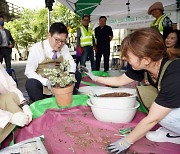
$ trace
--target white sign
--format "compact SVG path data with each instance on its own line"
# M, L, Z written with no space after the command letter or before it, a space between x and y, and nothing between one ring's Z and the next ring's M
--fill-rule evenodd
M107 25L109 25L114 29L132 28L136 28L149 27L153 20L154 22L155 18L151 16L147 15L143 16L133 17L128 18L112 19L108 19L107 21ZM177 13L173 12L171 13L167 13L167 15L173 22L177 23L176 14Z

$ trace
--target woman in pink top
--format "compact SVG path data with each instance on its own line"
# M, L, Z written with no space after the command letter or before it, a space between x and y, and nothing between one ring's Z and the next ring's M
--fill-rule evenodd
M0 65L0 143L4 140L15 127L16 125L22 127L30 123L32 119L32 113L30 109L26 99L24 98L22 93L17 87L15 82L7 73L3 67L1 63Z

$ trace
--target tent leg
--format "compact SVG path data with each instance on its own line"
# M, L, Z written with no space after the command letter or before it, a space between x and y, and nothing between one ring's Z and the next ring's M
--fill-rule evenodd
M177 29L180 30L180 11L178 9L177 14Z
M50 28L50 10L48 8L48 32Z

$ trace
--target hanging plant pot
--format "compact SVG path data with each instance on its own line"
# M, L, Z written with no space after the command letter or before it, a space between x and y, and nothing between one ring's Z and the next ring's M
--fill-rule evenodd
M56 100L57 104L60 106L69 106L72 102L73 85L73 84L69 86L64 88L58 87L52 87L52 89L54 93Z

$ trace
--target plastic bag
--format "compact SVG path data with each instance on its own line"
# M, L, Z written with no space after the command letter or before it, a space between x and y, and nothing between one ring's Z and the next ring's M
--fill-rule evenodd
M0 154L9 154L13 153L26 154L48 154L48 153L42 141L43 139L44 141L44 137L42 136L38 137L37 137L26 140L13 145L3 149L0 152Z

